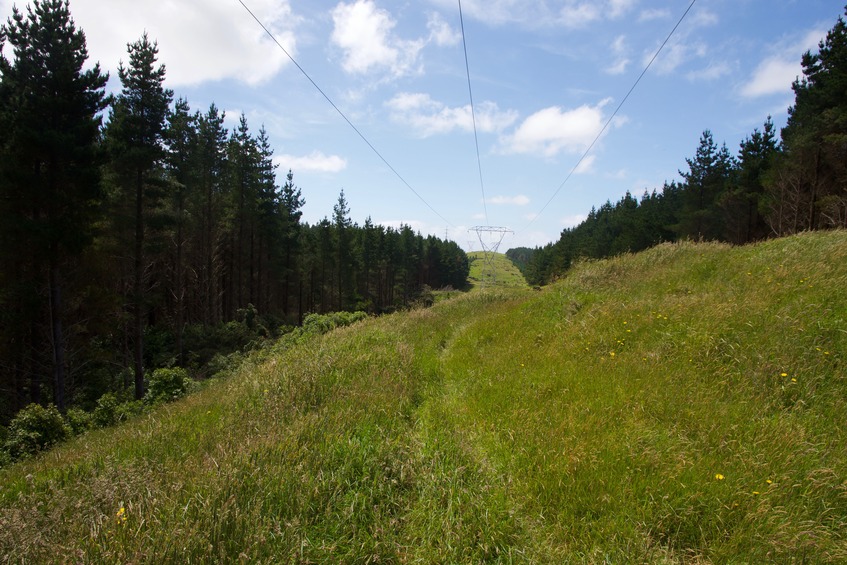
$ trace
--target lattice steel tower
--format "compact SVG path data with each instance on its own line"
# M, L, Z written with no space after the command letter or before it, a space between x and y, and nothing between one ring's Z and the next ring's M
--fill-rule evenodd
M514 233L511 229L505 227L489 226L474 226L467 231L477 233L477 235L483 251L483 265L481 277L482 285L486 284L486 277L493 283L496 283L496 268L494 264L494 257L506 235Z

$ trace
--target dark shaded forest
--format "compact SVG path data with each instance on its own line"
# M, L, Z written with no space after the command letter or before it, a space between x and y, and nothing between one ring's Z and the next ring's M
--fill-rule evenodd
M419 235L406 225L394 230L366 220L363 226L353 222L343 190L331 214L313 226L301 221L305 197L291 170L279 179L266 129L252 131L243 114L233 130L224 127L224 114L214 104L199 112L165 86L166 66L158 61L157 43L145 35L128 46L127 61L119 66L120 93L106 94L107 74L89 63L84 33L76 28L66 0L40 0L23 11L15 10L0 32L0 105L0 421L5 424L24 405L53 403L62 411L72 405L90 409L105 392L142 399L149 373L160 367L185 367L196 376L216 353L235 351L300 324L307 313L359 310L377 314L409 306L428 288L464 287L468 272L468 259L456 243Z
M575 260L603 258L623 253L640 251L661 243L685 239L729 242L738 245L810 230L847 228L847 42L847 25L841 16L819 46L818 53L808 52L802 57L803 75L792 84L796 102L789 108L787 124L779 133L770 118L741 142L736 154L732 154L725 144L718 146L710 130L704 131L693 157L686 159L687 168L679 171L681 179L668 182L659 190L645 191L640 200L628 193L615 204L608 201L597 209L593 208L581 224L563 231L558 241L536 249L516 248L506 252L533 285L545 284L565 273Z

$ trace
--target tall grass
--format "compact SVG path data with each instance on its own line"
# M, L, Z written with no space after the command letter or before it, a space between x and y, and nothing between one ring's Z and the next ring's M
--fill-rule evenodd
M252 358L235 376L120 427L90 433L33 460L0 470L0 551L6 562L263 563L537 563L844 562L847 558L847 434L843 425L847 396L844 361L847 340L847 233L807 234L743 248L706 244L664 245L641 254L579 265L565 279L539 293L520 289L488 289L438 303L434 308L369 320L282 348L267 358Z

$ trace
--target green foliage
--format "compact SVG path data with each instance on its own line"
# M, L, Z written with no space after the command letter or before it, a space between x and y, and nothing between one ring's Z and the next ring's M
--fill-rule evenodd
M92 414L92 419L94 427L109 427L128 420L141 414L144 409L144 405L142 401L128 400L123 400L113 393L109 392L104 394L98 399L97 404Z
M309 335L321 335L329 332L338 327L350 325L368 318L368 313L359 311L361 312L337 312L326 314L308 314L304 319L302 327L302 333Z
M119 402L115 394L111 392L107 392L100 397L97 401L96 406L92 414L93 424L97 427L106 427L114 425L118 422L118 413L117 409Z
M189 387L190 378L186 370L182 368L160 368L153 371L148 380L147 392L144 399L147 403L168 402L178 399L185 395Z
M51 404L46 407L35 404L31 404L19 412L11 421L8 428L8 438L5 444L5 448L12 457L16 459L32 455L64 440L71 434L71 430L57 408Z
M71 431L72 435L78 435L94 427L94 417L92 413L86 412L79 408L73 407L68 409L65 415L66 422Z

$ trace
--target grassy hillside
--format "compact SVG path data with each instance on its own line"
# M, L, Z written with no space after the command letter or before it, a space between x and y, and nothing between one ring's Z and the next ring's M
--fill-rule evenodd
M474 288L489 287L509 287L526 288L527 284L520 270L503 253L488 254L488 264L486 264L486 254L481 251L467 252L470 264L469 281Z
M31 461L0 470L0 551L8 562L259 563L497 563L601 563L845 562L847 555L847 370L847 233L813 233L743 248L706 244L664 245L642 254L580 265L561 282L542 291L491 288L442 302L431 309L373 319L259 358L234 376L118 429L93 432Z

